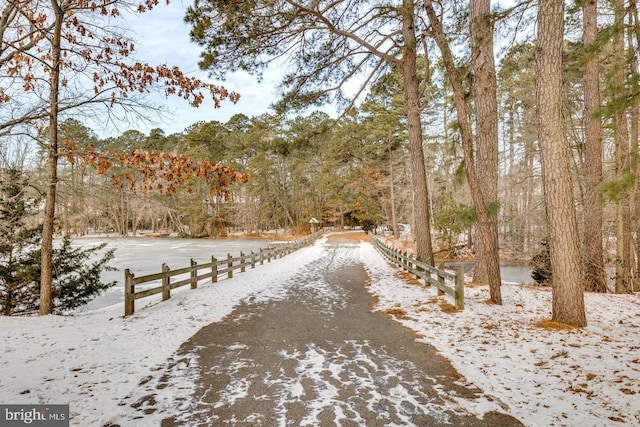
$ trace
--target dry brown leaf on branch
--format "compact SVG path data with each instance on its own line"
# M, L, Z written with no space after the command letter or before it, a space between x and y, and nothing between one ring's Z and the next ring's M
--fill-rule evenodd
M97 153L94 148L80 148L72 143L66 143L60 149L60 154L68 158L71 163L82 161L88 166L94 166L97 174L103 174L109 171L113 172L112 181L115 186L121 186L123 179L127 180L132 191L139 189L146 194L151 187L160 193L170 196L178 192L178 187L183 186L190 180L198 179L210 185L210 193L220 195L224 197L228 195L229 187L233 182L247 183L249 176L226 166L205 161L197 161L185 156L162 153L157 154L140 150L136 150L126 153L115 153L111 152ZM120 167L115 170L116 165Z

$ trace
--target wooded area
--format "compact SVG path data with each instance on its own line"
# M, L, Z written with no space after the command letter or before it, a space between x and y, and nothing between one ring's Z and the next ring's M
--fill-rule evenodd
M36 198L45 200L38 219L44 221L43 254L55 229L67 236L109 232L127 236L141 230L170 229L189 237L225 236L233 232L256 234L279 229L307 230L312 216L329 226L385 227L396 236L411 230L418 258L433 265L434 251L453 255L465 246L476 256L476 280L490 284L492 302L501 304L499 257L528 259L548 242L554 289L554 320L585 326L582 290L607 292L605 267L615 267L615 293L638 291L640 236L639 91L638 53L640 29L636 0L577 0L566 7L562 0L520 1L502 9L486 0L464 2L401 1L196 1L185 15L193 40L202 46L201 67L218 77L239 69L259 75L273 62L285 56L289 65L272 111L252 118L239 113L226 122L196 122L180 133L167 135L158 127L147 134L133 129L109 138L98 134L81 121L84 115L106 110L110 121L118 107L125 116L140 118L147 105L138 96L158 86L199 106L207 90L216 102L238 97L225 89L187 78L179 70L131 62L132 42L107 24L106 16L117 17L119 8L136 4L117 1L92 3L77 0L9 2L1 10L0 89L0 131L5 169L18 165L28 177ZM338 119L313 108L331 101L343 113ZM144 2L139 6L142 12L157 2Z

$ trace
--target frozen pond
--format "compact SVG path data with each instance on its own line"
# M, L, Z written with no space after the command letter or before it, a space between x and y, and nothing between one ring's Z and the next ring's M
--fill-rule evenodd
M137 276L147 275L160 272L162 263L166 263L170 268L175 269L189 266L191 258L200 264L210 262L212 256L220 259L228 255L237 256L242 252L247 253L251 251L258 252L260 248L266 248L271 241L265 240L219 239L150 238L146 237L130 238L99 237L77 238L73 240L73 246L92 247L102 243L107 243L105 250L115 248L114 258L109 264L118 270L104 272L102 278L104 282L117 281L116 286L111 288L79 310L93 310L124 302L124 271L128 268Z
M526 263L519 263L501 262L500 265L501 278L502 282L507 282L523 284L532 284L533 280L531 276L531 269ZM473 270L474 264L473 262L446 262L445 264L447 268L455 269L460 266L464 267L466 272Z

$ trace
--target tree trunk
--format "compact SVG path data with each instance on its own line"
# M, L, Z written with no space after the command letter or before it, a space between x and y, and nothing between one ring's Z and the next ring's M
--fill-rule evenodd
M395 185L394 178L393 156L392 154L391 145L390 143L388 148L389 156L389 170L390 178L389 176L390 184L390 196L391 222L391 226L394 237L399 238L396 208Z
M576 218L573 201L573 191L570 172L569 148L565 139L562 112L562 54L564 23L564 0L540 0L538 5L536 55L536 74L535 78L539 139L544 193L550 248L553 288L552 320L562 323L581 327L586 325L583 291L581 280L581 267Z
M593 292L607 292L603 254L603 235L602 231L603 217L603 207L599 200L603 171L602 157L603 153L602 143L603 133L600 114L601 104L599 81L599 59L598 50L593 48L597 40L598 31L597 22L597 0L587 0L583 6L583 43L588 52L593 49L593 53L588 54L583 78L585 103L584 107L585 133L585 187L584 210L584 251L583 255L584 285L585 290Z
M126 237L127 233L128 211L128 199L123 189L120 193L120 195L119 224L118 226L120 235Z
M640 160L639 162L640 151L638 146L639 142L640 101L639 97L635 97L631 107L631 138L630 143L632 151L632 158L636 160L635 179L635 186L633 196L634 225L635 245L635 259L632 255L632 260L635 260L633 269L634 275L631 286L631 291L635 292L639 290L640 280L640 260L636 257L640 257ZM639 25L637 3L635 0L631 0L629 5L630 15L629 36L630 43L634 38L636 47L640 41L640 29ZM640 76L636 60L630 61L632 81L636 82L633 92L636 94L639 88L637 83Z
M613 95L617 105L614 115L615 137L616 180L621 183L626 181L626 175L629 171L629 137L626 102L622 102L626 96L625 84L626 54L624 46L624 25L625 9L624 0L615 0L615 34L613 44L614 70ZM624 193L619 195L616 207L617 226L616 233L616 270L615 293L626 293L630 292L631 272L631 242L630 201L628 192L625 188Z
M504 239L509 242L512 248L521 252L523 251L523 231L521 219L523 217L519 211L519 200L521 196L521 192L516 192L515 167L515 127L513 105L506 106L508 119L504 125L507 130L508 155L506 159L507 163L507 179L505 183L505 202L504 217L508 226Z
M481 239L480 246L487 255L484 259L486 266L488 283L490 290L490 301L496 304L502 304L499 260L498 253L497 228L494 232L496 216L491 213L489 206L486 202L476 170L474 158L472 135L467 103L460 73L455 65L452 52L443 31L442 24L437 15L430 0L423 0L432 30L432 35L442 54L445 67L452 89L462 143L463 150L465 171L477 217L476 227L477 231L476 244Z
M417 77L417 43L414 25L414 10L415 4L413 0L403 0L402 17L402 32L404 37L405 49L401 65L404 87L404 98L407 115L409 144L411 159L411 164L414 206L414 223L416 243L417 258L434 266L431 238L430 221L429 192L427 184L423 147L422 130L419 101L419 89Z
M494 267L490 274L497 274L497 277L489 277L489 266L497 261L499 265L498 214L498 133L497 89L493 45L494 28L490 8L490 0L472 0L470 6L470 26L472 57L472 65L474 72L473 86L476 115L476 159L478 184L489 212L487 228L488 235L476 238L476 264L474 280L487 283L492 282L501 283L500 271Z
M58 104L61 61L61 33L64 16L62 9L56 0L50 0L55 16L53 34L51 44L52 64L50 73L50 99L48 155L46 166L47 172L47 183L45 193L45 200L43 230L41 249L41 274L39 315L45 315L53 313L52 289L53 273L53 238L57 184L58 148Z

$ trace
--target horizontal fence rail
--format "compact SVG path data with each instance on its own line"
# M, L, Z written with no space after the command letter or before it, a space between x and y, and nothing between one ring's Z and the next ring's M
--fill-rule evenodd
M435 286L438 290L438 295L442 295L446 294L453 297L456 309L461 310L464 308L464 267L459 267L454 274L444 269L444 263L442 263L436 268L428 264L415 259L400 251L387 246L369 231L369 236L373 242L377 250L393 263L405 270L415 274L418 279L423 279L426 285Z
M235 270L245 272L247 267L254 268L258 264L263 265L265 261L269 262L273 259L281 258L303 247L311 245L322 233L322 229L305 238L292 242L280 244L273 244L265 249L247 254L240 252L239 256L234 257L228 253L226 258L216 259L213 255L209 263L199 264L192 259L189 266L177 269L171 269L166 263L162 264L161 272L137 277L127 268L124 273L124 286L125 290L124 303L124 316L128 316L134 313L136 300L158 294L162 294L162 301L169 300L172 290L189 284L191 289L196 289L200 280L210 279L211 283L217 283L219 276L232 278ZM136 285L154 282L161 283L159 286L136 291Z

